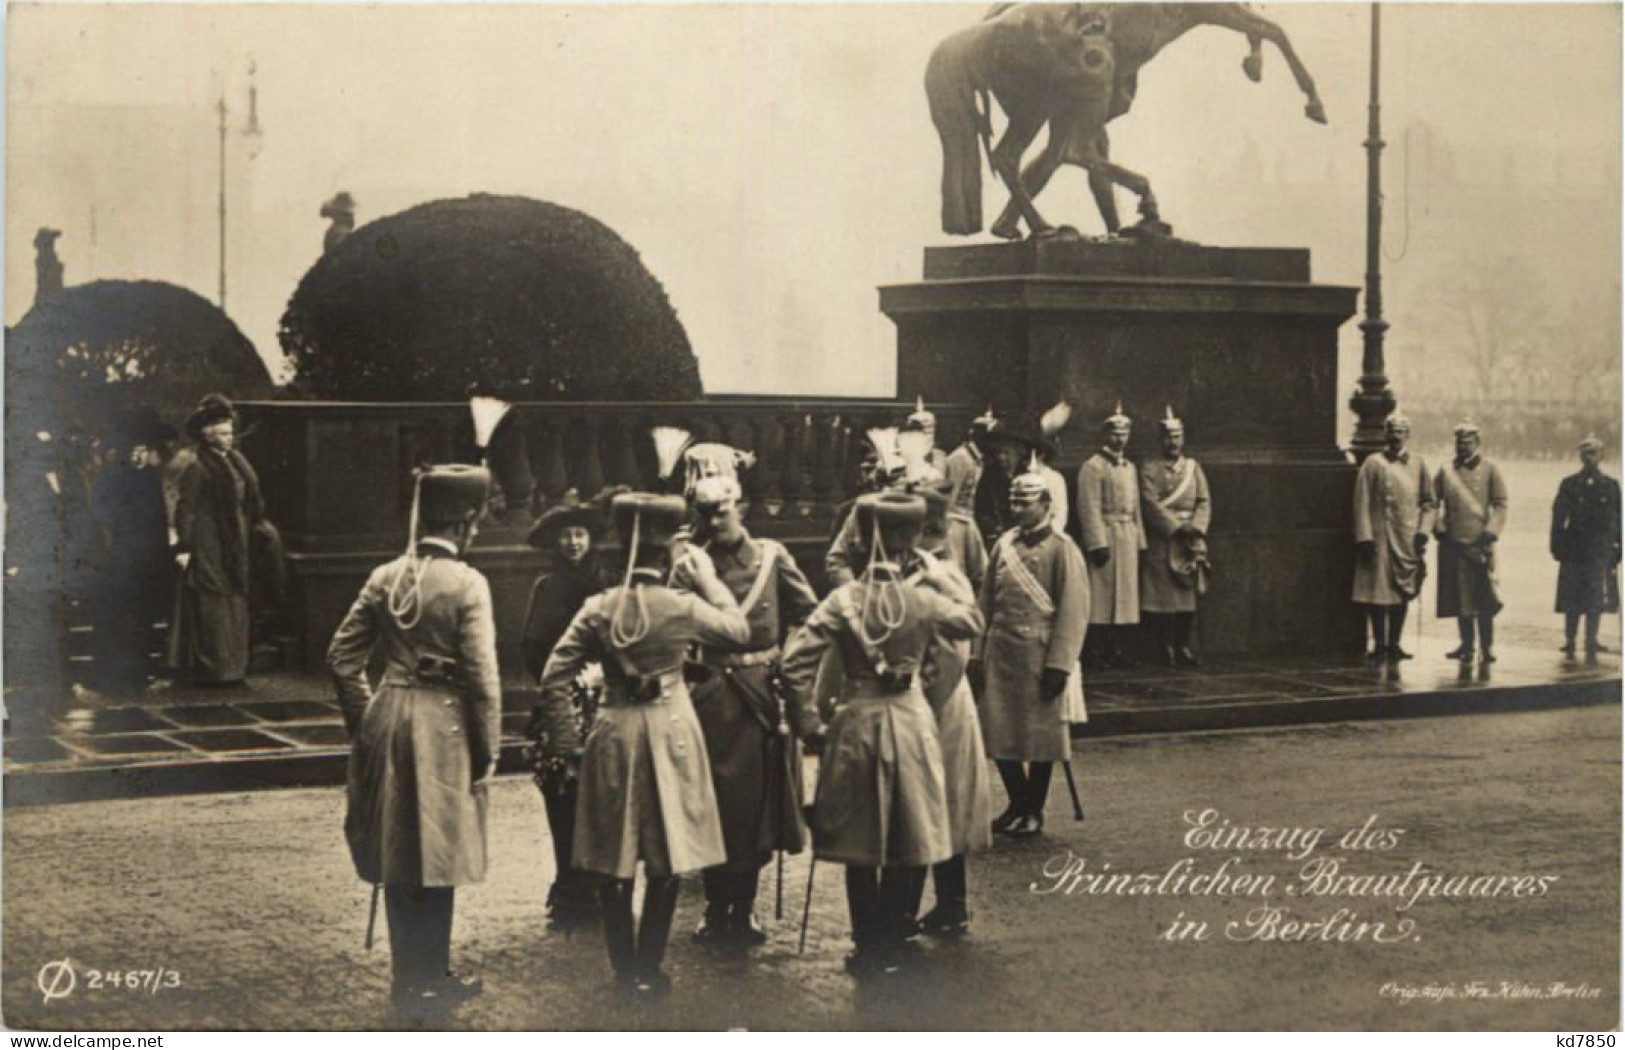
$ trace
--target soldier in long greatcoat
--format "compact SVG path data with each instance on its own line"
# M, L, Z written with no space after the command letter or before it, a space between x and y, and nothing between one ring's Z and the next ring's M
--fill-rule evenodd
M933 909L918 920L927 933L946 936L964 933L969 927L967 853L991 846L986 752L975 700L966 672L971 642L938 638L929 649L921 670L921 685L936 716L943 757L952 857L931 867L936 899ZM918 585L935 576L926 570L927 559L937 560L936 574L953 577L952 590L975 592L985 571L986 547L972 532L974 523L950 510L947 486L927 482L920 487L927 506L919 543L923 564L909 578ZM917 913L925 881L920 878L909 914ZM978 574L974 579L964 570L968 560Z
M818 597L786 547L774 540L752 537L742 524L739 506L741 488L731 469L697 479L688 492L694 519L693 541L706 551L722 584L734 595L750 625L750 636L743 644L705 646L694 651L688 670L694 707L705 737L727 851L727 862L703 872L707 907L695 939L705 942L759 944L767 939L752 915L761 871L776 849L799 854L805 839L801 815L801 750L791 745L787 716L775 682L782 642L816 608ZM672 586L680 591L692 588L690 563L681 559L673 572Z
M749 642L750 627L729 590L719 581L704 550L687 548L693 594L667 587L671 543L687 511L682 497L632 493L614 497L611 515L629 554L625 582L587 600L554 650L542 676L542 706L547 725L543 746L549 755L581 758L573 860L576 867L605 876L600 885L606 945L617 984L623 991L656 996L669 990L670 980L661 969L675 908L680 874L717 866L727 859L705 740L681 669L688 646L737 648ZM606 692L584 747L569 700L573 681L591 661L604 667ZM641 922L634 932L631 902L637 865L641 860L647 879Z
M1147 541L1141 564L1141 613L1162 620L1165 655L1169 665L1199 666L1192 648L1194 619L1200 594L1204 592L1208 566L1206 537L1211 518L1211 501L1207 480L1199 463L1184 454L1185 428L1170 407L1160 424L1163 434L1163 456L1147 463L1140 472L1141 506Z
M1373 659L1395 661L1411 657L1400 645L1409 602L1419 594L1425 574L1426 549L1435 518L1436 504L1433 484L1422 458L1407 449L1411 428L1407 419L1396 415L1385 421L1386 448L1366 458L1357 474L1354 501L1354 529L1358 555L1355 568L1353 601L1366 605L1374 644Z
M1079 653L1089 629L1091 597L1086 566L1073 540L1054 531L1050 522L1049 493L1041 474L1021 474L1012 485L1011 508L1017 525L1000 537L993 547L979 599L986 628L974 648L970 676L980 695L979 712L988 756L994 759L1010 800L1005 810L992 824L993 830L1018 835L1036 835L1043 829L1045 805L1054 763L1070 760L1068 709L1074 704L1067 694L1077 690L1076 707L1082 707Z
M955 641L977 635L981 620L969 589L928 562L919 583L908 578L918 568L912 551L925 512L922 498L887 492L861 498L857 510L861 532L868 537L864 574L828 595L785 648L783 682L804 727L829 722L816 747L823 752L813 824L815 857L847 865L846 887L856 949L847 964L857 974L895 967L909 925L912 890L921 867L948 860L953 852L941 742L935 716L921 686L920 671L928 650L937 640ZM820 662L832 650L842 665L842 690L830 711L820 711L812 686Z
M356 872L364 881L382 885L391 946L394 1003L410 1017L444 1008L478 991L478 983L450 975L449 957L455 887L482 882L486 872L487 787L499 752L501 703L492 601L487 580L459 558L473 538L490 481L482 468L443 465L419 475L414 495L417 529L408 552L374 571L333 637L327 656L351 741L345 830ZM376 691L367 682L368 663L381 654L383 671Z
M1125 453L1133 422L1119 409L1105 420L1105 446L1083 463L1078 475L1077 507L1083 550L1088 562L1091 594L1089 620L1090 651L1085 662L1105 666L1126 664L1117 634L1123 626L1137 624L1140 619L1139 570L1140 552L1146 549L1147 541L1140 508L1141 498L1137 470Z
M1585 652L1588 657L1605 650L1598 637L1601 614L1619 612L1617 568L1621 560L1621 493L1619 483L1601 472L1599 466L1602 444L1596 437L1588 437L1578 445L1583 469L1561 481L1553 508L1550 541L1551 555L1560 562L1555 609L1565 617L1564 655L1574 656L1580 618L1585 620Z
M1502 606L1496 578L1496 545L1505 528L1509 493L1496 465L1484 459L1480 451L1481 438L1477 425L1466 421L1455 428L1456 459L1439 470L1435 478L1435 497L1439 513L1434 530L1439 540L1438 617L1456 617L1461 643L1448 657L1466 662L1474 658L1474 625L1477 625L1479 659L1486 664L1493 662L1494 618Z

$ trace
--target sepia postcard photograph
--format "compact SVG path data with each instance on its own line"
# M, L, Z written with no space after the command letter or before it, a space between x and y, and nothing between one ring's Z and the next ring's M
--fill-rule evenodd
M4 35L4 551L0 1022L38 1033L668 1031L1617 1032L1621 982L1621 15L1619 3L8 3Z

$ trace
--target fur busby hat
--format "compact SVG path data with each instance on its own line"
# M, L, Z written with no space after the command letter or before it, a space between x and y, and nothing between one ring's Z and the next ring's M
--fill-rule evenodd
M860 532L866 534L877 526L883 530L918 528L923 523L926 507L925 500L920 496L896 492L883 492L860 496L854 506Z
M682 497L639 492L630 492L614 496L611 505L611 514L616 531L629 546L635 528L640 542L665 542L675 535L683 524L687 511L687 504Z
M417 479L417 520L424 525L436 527L459 522L484 510L489 494L491 475L485 468L466 464L443 464L429 467L419 473Z

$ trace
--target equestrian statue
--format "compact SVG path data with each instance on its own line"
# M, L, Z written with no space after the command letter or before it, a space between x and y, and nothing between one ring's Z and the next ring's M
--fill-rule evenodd
M990 231L1000 238L1019 239L1023 220L1034 238L1058 233L1037 211L1033 200L1063 163L1082 167L1109 235L1169 237L1172 228L1162 221L1148 178L1111 161L1106 125L1132 106L1140 68L1169 44L1200 25L1218 25L1246 36L1250 47L1242 68L1254 83L1262 78L1262 42L1268 40L1281 52L1306 100L1305 114L1323 125L1326 115L1312 79L1281 28L1240 3L995 4L981 22L950 35L933 51L925 75L931 115L943 147L942 222L945 233L968 235L982 230L980 149L1011 197ZM1113 186L1121 184L1139 197L1140 223L1122 229L1113 196ZM1046 147L1024 170L1020 161L1044 126L1051 128ZM993 144L990 98L998 101L1007 121L997 145Z

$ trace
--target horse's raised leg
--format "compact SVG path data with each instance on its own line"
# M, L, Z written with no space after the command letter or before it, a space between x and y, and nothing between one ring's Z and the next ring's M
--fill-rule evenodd
M1053 228L1039 214L1024 184L1020 167L1021 158L1047 120L1047 115L1038 109L1016 108L1013 113L1007 106L1009 122L998 144L991 152L990 162L994 170L1010 189L1011 201L1027 224L1031 235L1036 236L1051 232Z
M1247 35L1250 45L1258 38L1267 40L1279 50L1287 63L1296 83L1307 99L1305 110L1307 116L1318 123L1326 123L1326 114L1312 77L1295 52L1284 30L1274 22L1250 10L1246 5L1235 3L1202 5L1202 21ZM1254 56L1250 55L1244 62L1244 69ZM1261 73L1261 55L1257 64Z
M1261 81L1262 71L1262 55L1261 51L1262 39L1256 35L1248 35L1249 53L1243 61L1242 66L1245 74L1252 82L1257 83Z

